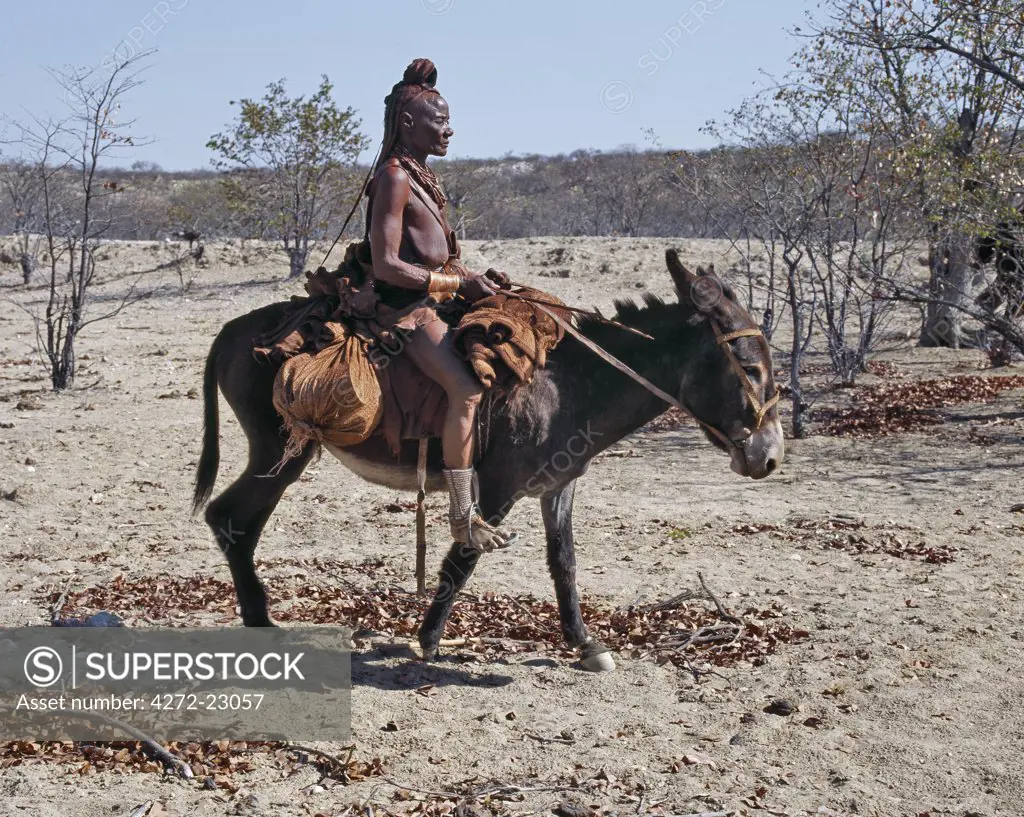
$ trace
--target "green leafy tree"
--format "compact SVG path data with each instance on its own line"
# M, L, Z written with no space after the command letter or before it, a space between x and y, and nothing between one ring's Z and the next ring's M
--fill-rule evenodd
M283 80L269 84L261 100L245 99L230 104L238 106L238 116L228 131L212 136L206 146L216 154L213 165L229 173L224 181L226 195L237 218L250 234L280 240L289 258L290 278L300 275L305 269L312 243L323 238L351 191L353 166L369 141L359 130L361 123L352 107L340 109L332 97L333 86L325 74L316 93L308 98L287 96Z

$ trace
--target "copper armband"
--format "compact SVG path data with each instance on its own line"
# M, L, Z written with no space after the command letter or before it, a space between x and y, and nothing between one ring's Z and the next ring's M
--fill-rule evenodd
M444 302L454 297L460 286L461 280L458 275L431 271L429 274L427 292L439 302Z

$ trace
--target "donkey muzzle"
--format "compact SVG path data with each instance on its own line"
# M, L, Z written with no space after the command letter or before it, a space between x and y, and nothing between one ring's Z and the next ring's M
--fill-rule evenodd
M739 475L756 479L762 479L770 475L782 464L785 453L785 443L780 421L776 419L765 423L750 436L734 445L730 452L732 460L730 466L733 471Z

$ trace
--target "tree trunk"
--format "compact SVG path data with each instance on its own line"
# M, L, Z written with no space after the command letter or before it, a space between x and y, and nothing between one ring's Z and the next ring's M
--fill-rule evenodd
M945 238L930 248L929 255L930 279L928 304L921 330L920 345L924 347L947 347L957 349L964 345L965 337L963 329L964 309L969 307L973 286L974 272L969 263L969 239L965 236L955 234Z
M800 385L800 361L801 355L797 348L800 344L794 339L793 348L793 353L791 356L790 379L792 424L793 438L798 439L804 439L807 433L802 398L802 389Z
M21 252L19 260L23 276L23 283L28 285L35 270L36 262L34 257L29 252Z
M74 382L76 358L74 349L75 335L71 333L69 328L69 333L63 338L63 343L58 353L52 358L51 375L51 383L54 391L61 391L71 387Z
M296 278L302 275L305 269L308 252L304 252L301 248L297 247L288 248L289 260L289 279Z
M920 345L926 347L947 347L958 349L963 345L965 338L963 330L964 308L969 306L973 288L974 270L969 266L975 241L957 229L950 229L938 240L932 242L929 251L929 266L930 270L929 291L930 301L927 307L920 338ZM971 154L977 132L978 116L976 111L967 105L958 116L959 137L951 146L952 161L961 167ZM977 182L965 178L962 190L969 192L977 187Z
M798 268L796 264L787 260L787 292L792 321L792 338L790 362L790 386L792 405L792 416L793 438L802 440L807 434L802 395L800 367L804 350L804 338L803 317L800 312L801 300L797 285Z

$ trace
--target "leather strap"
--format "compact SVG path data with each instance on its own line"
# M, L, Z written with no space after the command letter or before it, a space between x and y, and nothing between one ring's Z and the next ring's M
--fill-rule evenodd
M757 391L746 372L743 368L730 345L730 341L745 337L757 337L767 352L767 342L763 334L759 329L751 327L738 330L728 333L722 333L721 328L716 321L711 321L718 343L723 349L731 367L741 383L755 412L756 422L755 429L760 427L764 417L770 409L776 405L780 398L780 393L777 387L774 395L762 404L757 395Z
M603 323L614 326L649 340L655 340L654 337L637 329L625 325L605 318L596 312L570 306L562 304L558 306L558 309L576 314L580 314L597 320ZM540 304L547 303L538 299L525 296L520 293L502 289L500 293L528 302L536 304Z
M729 447L736 447L736 443L715 427L697 418L676 399L652 383L623 362L613 356L577 330L542 303L535 302L536 307L549 316L567 332L609 364L638 383L653 394L690 417Z
M428 438L422 436L419 440L417 467L417 483L418 484L416 518L416 569L417 591L419 595L426 595L425 573L426 569L426 532L425 507L427 464L427 454Z

